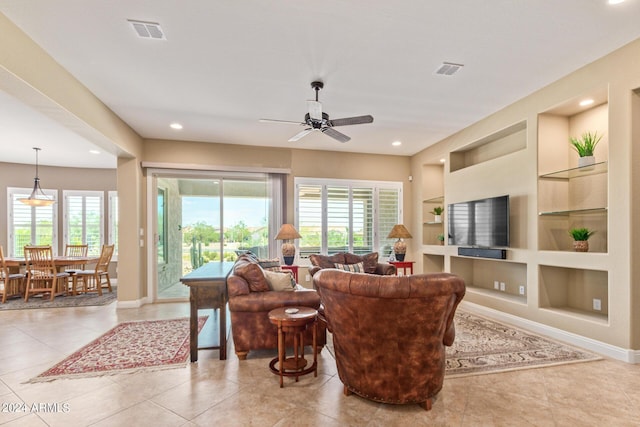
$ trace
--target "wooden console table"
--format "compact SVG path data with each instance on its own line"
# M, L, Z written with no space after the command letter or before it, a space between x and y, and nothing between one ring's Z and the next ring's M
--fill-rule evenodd
M220 360L226 360L227 352L226 345L227 341L226 308L228 299L226 283L227 276L231 272L234 262L210 262L187 274L179 280L190 289L190 359L192 363L198 360L198 309L210 309L219 310L219 341L217 346L203 347L201 349L220 349Z

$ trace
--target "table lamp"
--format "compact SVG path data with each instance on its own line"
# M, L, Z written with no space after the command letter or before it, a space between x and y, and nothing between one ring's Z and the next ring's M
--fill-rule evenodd
M289 224L283 224L281 228L275 238L277 240L283 240L282 249L282 253L284 261L286 265L292 265L295 258L295 251L296 249L294 244L289 241L300 238L302 237L300 235L293 225Z
M403 224L396 224L392 229L387 238L395 238L399 239L394 243L393 250L394 248L395 257L397 261L404 261L405 256L406 252L406 243L401 239L413 238L409 232Z

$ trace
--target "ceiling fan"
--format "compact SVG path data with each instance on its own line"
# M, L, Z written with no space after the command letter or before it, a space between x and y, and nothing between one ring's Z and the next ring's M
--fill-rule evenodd
M307 101L308 107L308 113L306 113L303 122L265 119L260 119L259 122L292 124L304 126L307 128L287 140L291 142L297 141L312 132L319 131L335 139L340 142L347 142L352 138L334 129L334 127L341 126L372 123L374 118L370 115L366 115L337 119L329 119L329 114L322 112L322 105L318 100L318 93L324 86L323 82L319 81L313 81L310 86L315 90L315 101L311 100Z

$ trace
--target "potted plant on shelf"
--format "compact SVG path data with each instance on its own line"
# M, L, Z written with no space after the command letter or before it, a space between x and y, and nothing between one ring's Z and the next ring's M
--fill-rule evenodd
M434 215L434 222L439 223L443 222L442 221L442 219L443 207L439 206L437 206L433 208L433 209L430 213Z
M589 248L588 239L596 232L587 228L573 228L568 232L574 240L573 245L574 251L579 252L588 252Z
M437 240L438 240L440 245L444 245L444 234L438 234L437 236Z
M579 154L578 167L582 167L594 164L595 162L594 152L597 145L600 141L603 135L598 135L596 131L592 132L588 131L583 133L581 139L570 137L570 142L572 146L577 152Z

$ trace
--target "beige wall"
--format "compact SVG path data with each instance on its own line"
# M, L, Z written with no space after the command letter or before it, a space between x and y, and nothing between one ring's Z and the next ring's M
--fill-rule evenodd
M626 349L640 349L640 311L638 250L635 236L639 234L638 188L640 183L637 165L637 148L640 144L637 120L640 114L640 102L634 90L640 88L640 39L632 43L507 107L413 156L410 171L419 182L427 165L436 164L440 158L449 158L449 152L463 150L471 144L519 122L526 121L526 147L451 173L447 164L444 171L445 203L503 194L514 196L517 215L512 211L512 247L509 251L509 265L516 265L514 280L526 280L527 299L503 298L476 288L469 290L465 300ZM586 95L600 93L603 89L608 95L608 114L604 114L604 123L590 116L588 125L583 124L583 117L578 115L561 125L576 131L587 126L604 127L608 134L596 153L598 160L608 160L608 219L603 242L593 241L605 251L580 257L569 251L544 251L538 247L539 226L538 207L543 190L539 186L538 175L562 167L552 165L554 157L561 165L576 161L565 136L557 141L557 148L546 146L539 152L539 143L549 128L542 126L538 115ZM578 274L583 268L596 271L597 280L592 280L593 290L586 289L585 295L603 288L601 278L605 278L603 305L608 303L603 316L582 315L586 308L571 315L570 310L545 310L550 292L558 292L544 283L550 275L555 287L559 276L569 271L570 283L560 283L564 291L578 299L582 298ZM422 244L421 239L414 239L412 243L414 252L422 253L421 268L432 269L442 266L445 270L458 268L472 278L473 263L458 259L455 247L438 248ZM420 197L426 190L414 188L414 197ZM479 263L479 270L495 266L491 263ZM581 197L595 197L588 191L583 191ZM591 113L602 118L599 109L595 108ZM414 217L414 228L418 226L416 213ZM476 277L486 272L473 271Z

